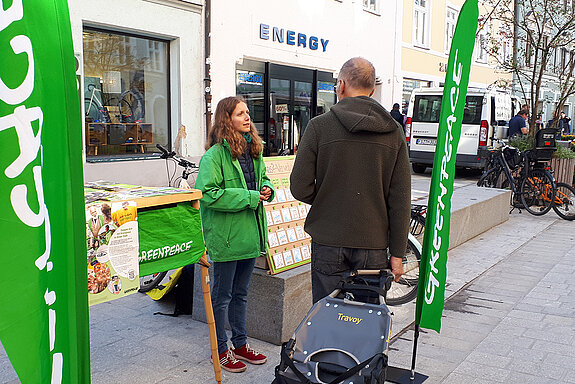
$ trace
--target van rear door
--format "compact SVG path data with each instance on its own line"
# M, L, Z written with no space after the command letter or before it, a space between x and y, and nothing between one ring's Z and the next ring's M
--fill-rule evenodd
M458 147L458 154L476 156L478 153L480 131L482 116L482 111L484 107L484 95L467 95L466 102L464 109L462 124L461 134Z
M438 94L416 94L413 102L411 136L410 145L410 156L413 163L424 164L430 165L433 161L433 154L436 148L437 137L442 99L442 95ZM479 134L481 122L482 110L484 106L484 99L483 95L469 95L466 99L460 139L457 152L458 153L456 166L475 167L475 162L479 163L477 158L479 141Z
M411 138L410 151L434 152L436 143L442 99L442 95L421 94L415 96L412 120Z

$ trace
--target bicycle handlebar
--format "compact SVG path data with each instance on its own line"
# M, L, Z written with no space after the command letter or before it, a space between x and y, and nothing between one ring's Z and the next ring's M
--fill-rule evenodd
M168 152L168 150L161 145L160 144L156 144L156 148L158 148L162 153L159 158L166 159L173 158L178 164L179 165L185 168L197 168L196 164L188 161L177 156L175 151Z
M160 150L162 153L160 156L160 158L167 159L172 157L175 156L175 152L168 152L162 145L158 144L156 144L156 148Z

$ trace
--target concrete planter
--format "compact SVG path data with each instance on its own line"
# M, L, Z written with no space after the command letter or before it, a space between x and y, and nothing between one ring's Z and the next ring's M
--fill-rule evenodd
M554 171L554 175L556 182L562 182L573 186L573 181L575 169L575 159L565 159L553 158L551 161L551 166Z

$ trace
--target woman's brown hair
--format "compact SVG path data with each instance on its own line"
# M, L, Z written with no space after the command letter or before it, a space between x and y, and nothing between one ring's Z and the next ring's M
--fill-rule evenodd
M233 158L236 159L244 153L247 144L245 139L241 133L233 128L231 118L233 112L238 104L245 101L238 97L228 97L221 100L217 105L214 119L214 123L208 134L208 139L206 145L206 149L210 149L213 145L223 143L224 138L230 146ZM263 149L262 141L258 134L253 121L250 120L250 129L249 134L252 138L251 143L250 155L254 158L259 157Z

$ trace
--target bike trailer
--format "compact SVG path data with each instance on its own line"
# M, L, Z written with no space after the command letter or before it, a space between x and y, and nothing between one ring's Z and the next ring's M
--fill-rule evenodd
M315 304L297 328L292 338L282 345L280 364L275 368L275 379L273 384L334 384L338 383L371 384L384 384L388 358L388 346L391 333L391 314L385 303L385 293L391 284L393 277L388 271L368 271L378 273L374 276L361 276L365 271L361 271L356 275L342 280L336 290Z

